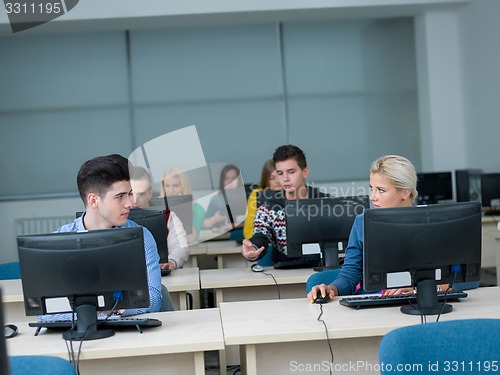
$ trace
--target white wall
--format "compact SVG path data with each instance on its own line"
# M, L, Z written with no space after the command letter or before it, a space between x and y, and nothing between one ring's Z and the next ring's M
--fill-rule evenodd
M460 19L460 33L462 69L463 67L466 128L465 139L467 159L466 163L468 168L482 168L486 172L500 172L500 42L500 24L499 20L500 10L500 0L476 0L459 11Z

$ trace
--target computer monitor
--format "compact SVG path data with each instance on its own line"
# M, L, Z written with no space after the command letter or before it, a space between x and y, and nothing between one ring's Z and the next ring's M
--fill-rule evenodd
M155 240L160 258L160 263L167 263L168 261L167 225L166 218L166 214L164 209L146 208L136 208L130 210L128 218L138 224L147 228L152 234Z
M128 218L139 225L147 228L152 234L157 246L157 250L160 257L160 263L167 263L168 261L167 227L165 209L157 207L159 208L144 208L146 209L139 208L131 209ZM82 216L83 212L76 212L76 218Z
M417 202L419 204L432 204L441 203L444 201L453 201L452 172L434 172L432 173L421 173L417 174L417 189L418 193Z
M437 284L474 281L480 281L481 257L481 208L479 202L464 202L434 205L366 210L364 214L363 284L365 290L378 290L403 287L416 287L418 306L407 305L401 309L404 313L416 315L433 315L452 311L451 305L439 304L437 298Z
M192 194L187 194L185 195L180 195L164 197L153 197L149 203L152 208L161 209L169 209L176 214L182 223L186 233L191 233L193 228L193 198Z
M139 308L149 307L150 303L142 227L132 227L82 232L73 232L18 236L17 241L26 316L56 313L76 312L76 328L63 334L64 339L81 340L92 340L111 336L115 331L99 329L97 318L97 311L108 311L116 309Z
M369 196L352 196L354 197L330 198L318 198L299 200L287 200L285 205L287 248L287 257L294 258L314 254L320 254L322 267L317 270L339 268L339 253L346 248L350 233L355 217L369 207Z
M500 210L500 173L487 173L481 175L481 192L482 206L492 212Z
M484 172L480 169L466 169L462 170L455 170L456 199L457 202L461 202L476 201L481 202L481 176Z

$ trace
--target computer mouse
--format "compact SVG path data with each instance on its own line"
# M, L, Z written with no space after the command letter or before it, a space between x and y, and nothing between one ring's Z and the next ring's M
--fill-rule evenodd
M318 290L316 300L315 298L314 303L319 304L324 304L329 302L329 296L327 295L324 296L326 297L322 297L320 290L319 292Z
M8 324L4 326L4 332L5 338L11 338L17 335L18 331L18 327L12 324Z
M264 267L261 265L257 263L251 266L251 270L255 272L262 272L264 271Z

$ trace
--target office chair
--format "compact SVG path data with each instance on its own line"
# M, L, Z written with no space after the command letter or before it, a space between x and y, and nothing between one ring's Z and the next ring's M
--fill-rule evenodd
M160 308L160 312L170 311L174 311L175 310L170 295L166 286L162 284L161 290L162 294L162 303Z
M321 284L326 284L326 285L330 284L337 278L340 271L340 269L333 269L331 270L326 270L312 274L307 280L306 283L306 295L313 288L311 287Z
M379 349L379 359L381 367L381 374L402 374L417 373L421 375L431 375L447 373L476 374L491 374L499 371L500 365L500 319L469 319L437 322L399 328L390 332L383 337Z
M68 361L58 357L48 356L8 356L6 344L6 339L3 334L0 338L0 374L5 375L76 375L76 371L73 365ZM0 288L0 327L3 327L5 323L4 318L2 292ZM9 340L15 340L18 338L14 337L13 338L9 338Z
M18 261L14 262L12 262L0 264L0 280L4 280L19 279L21 278L20 270L20 266Z
M76 375L76 371L73 365L66 360L58 357L46 356L10 356L9 359L10 375Z

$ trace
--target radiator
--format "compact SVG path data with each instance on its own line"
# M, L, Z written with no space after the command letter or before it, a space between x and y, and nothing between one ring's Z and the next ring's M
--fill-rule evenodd
M75 218L74 216L62 216L60 217L29 218L23 218L15 220L16 230L16 235L28 235L35 234L50 233L57 229L61 226L68 223L72 222Z

